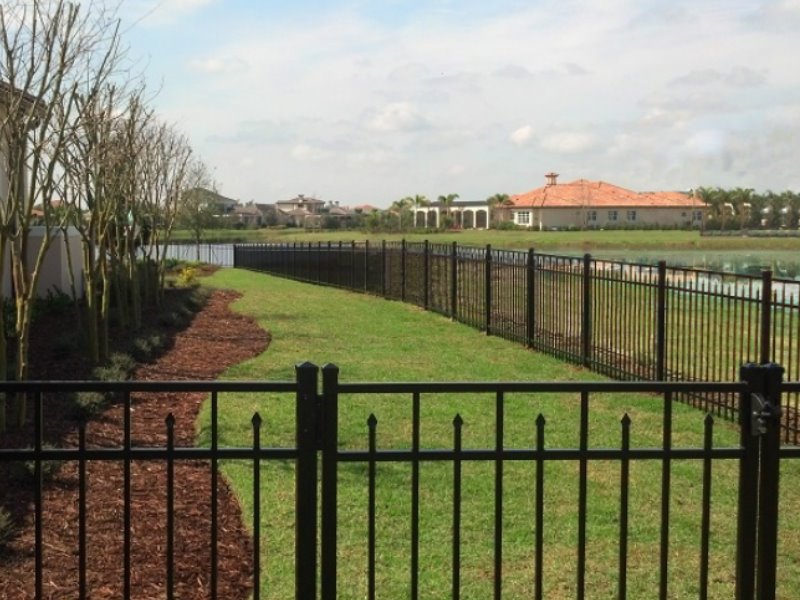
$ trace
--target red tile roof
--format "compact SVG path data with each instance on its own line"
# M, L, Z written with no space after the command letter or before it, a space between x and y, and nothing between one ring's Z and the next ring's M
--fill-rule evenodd
M585 207L705 207L703 202L689 194L680 192L637 192L601 181L591 181L580 179L569 183L548 185L524 193L511 196L511 200L514 207L536 208L541 207L563 208L580 206Z

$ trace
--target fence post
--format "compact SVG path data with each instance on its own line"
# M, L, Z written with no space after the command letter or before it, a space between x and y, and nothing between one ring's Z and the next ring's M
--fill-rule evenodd
M336 278L336 282L335 282L338 287L344 287L343 268L343 261L342 254L343 244L341 240L338 243L338 249L336 253L336 257L334 262L335 268Z
M491 334L491 308L492 300L491 296L492 290L491 282L492 270L491 266L492 260L491 244L487 244L485 258L485 288L484 292L485 298L485 328L487 336Z
M761 321L761 340L760 355L759 359L762 364L770 362L771 348L771 341L772 281L772 271L767 269L762 271Z
M457 320L457 291L458 287L457 282L458 269L457 256L457 242L453 241L451 248L450 275L450 315L453 320Z
M296 529L295 570L296 579L295 586L297 598L314 598L316 594L317 560L317 451L318 447L317 432L317 388L318 368L310 362L304 362L295 366L297 387L296 408L296 442L297 454L296 469L295 522Z
M429 251L429 242L426 238L424 241L424 252L423 256L424 264L423 276L424 298L424 309L428 311L429 305L429 281L430 277L429 268L429 260L430 256Z
M772 362L759 367L765 371L765 403L759 407L758 421L762 428L760 438L761 445L758 508L758 535L756 581L756 597L760 600L776 600L776 570L778 535L779 483L780 466L781 396L780 387L782 383L784 368Z
M583 283L582 324L582 347L581 352L583 365L588 367L591 359L591 254L584 254L583 265Z
M764 389L763 372L756 364L746 363L740 367L739 375L740 380L749 384L749 390L740 394L738 411L740 434L740 445L744 452L739 465L737 526L736 583L735 600L753 600L755 588L754 576L755 572L756 544L758 460L758 442L757 433L752 430L752 393L762 393Z
M386 298L386 270L387 266L386 251L386 241L385 238L382 242L382 247L381 260L382 264L381 271L381 279L382 297Z
M405 302L406 284L406 241L404 238L401 242L401 301Z
M322 269L322 263L321 265L322 257L322 242L318 240L317 247L317 284L321 283Z
M238 251L239 249L237 244L233 244L233 268L237 268L239 266L238 262Z
M350 275L350 282L349 287L351 290L355 290L356 284L356 244L353 239L351 242L351 251L350 260L351 264Z
M656 380L661 381L665 380L666 372L666 261L658 261L658 268L656 330Z
M297 242L293 242L292 247L292 258L291 263L292 267L292 278L297 279Z
M526 338L528 347L533 347L534 343L535 329L535 304L534 295L535 291L534 272L534 265L535 257L533 247L528 250L526 269L526 302L527 324Z
M336 596L337 544L337 493L338 411L338 385L339 369L336 365L328 363L322 367L323 420L322 443L321 537L321 584L322 600L335 600Z
M365 240L364 253L364 272L363 287L365 294L369 289L369 240Z

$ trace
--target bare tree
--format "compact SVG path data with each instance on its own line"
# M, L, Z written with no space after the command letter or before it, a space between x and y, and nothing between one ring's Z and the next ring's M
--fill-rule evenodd
M5 252L9 253L15 307L16 379L26 379L28 371L28 351L32 309L43 259L65 213L52 210L54 198L66 189L67 171L63 168L74 129L84 107L78 100L82 95L90 99L110 79L120 59L118 22L114 14L97 2L81 6L61 0L5 0L0 7L0 79L3 110L0 124L8 183L6 193L0 196L0 278L5 276ZM37 204L43 212L43 239L38 248L30 248L29 237ZM7 379L5 338L0 334L0 375ZM25 417L25 400L21 396L15 404L17 425L21 425ZM5 407L0 405L0 427L5 427ZM0 330L5 327L0 315Z
M206 171L205 166L192 158L192 151L187 139L170 126L162 124L146 133L147 160L142 166L142 224L139 235L142 246L146 277L142 280L147 284L144 296L150 299L150 292L156 292L152 298L158 305L162 298L166 273L165 267L166 247L179 215L187 187L196 183L198 164Z
M213 200L217 190L217 186L207 166L199 159L195 159L189 166L186 183L186 187L181 196L178 219L180 225L192 233L196 249L196 260L200 261L200 246L204 230L209 228L215 223L215 205Z

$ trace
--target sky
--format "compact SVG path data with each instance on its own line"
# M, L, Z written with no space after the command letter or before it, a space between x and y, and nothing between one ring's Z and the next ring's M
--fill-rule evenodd
M461 200L481 200L496 193L517 194L545 185L544 173L555 170L563 183L581 178L602 180L639 191L688 190L699 186L748 187L758 191L800 189L800 0L747 1L739 0L370 0L125 0L122 15L129 54L156 94L152 102L160 117L185 132L196 152L212 168L220 193L243 201L270 202L303 194L351 206L365 203L383 207L405 196L459 193Z

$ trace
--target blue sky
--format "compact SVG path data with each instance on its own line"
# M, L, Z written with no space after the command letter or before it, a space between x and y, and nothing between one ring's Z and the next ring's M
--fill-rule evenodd
M544 173L555 170L564 182L579 178L600 179L638 190L683 190L702 185L800 191L800 0L758 2L730 0L607 0L385 1L125 0L123 14L131 56L158 94L153 102L163 119L176 123L214 172L222 193L244 201L271 202L301 193L352 205L366 203L384 206L405 195L458 193L464 200L482 199L497 192L520 193L544 184Z

